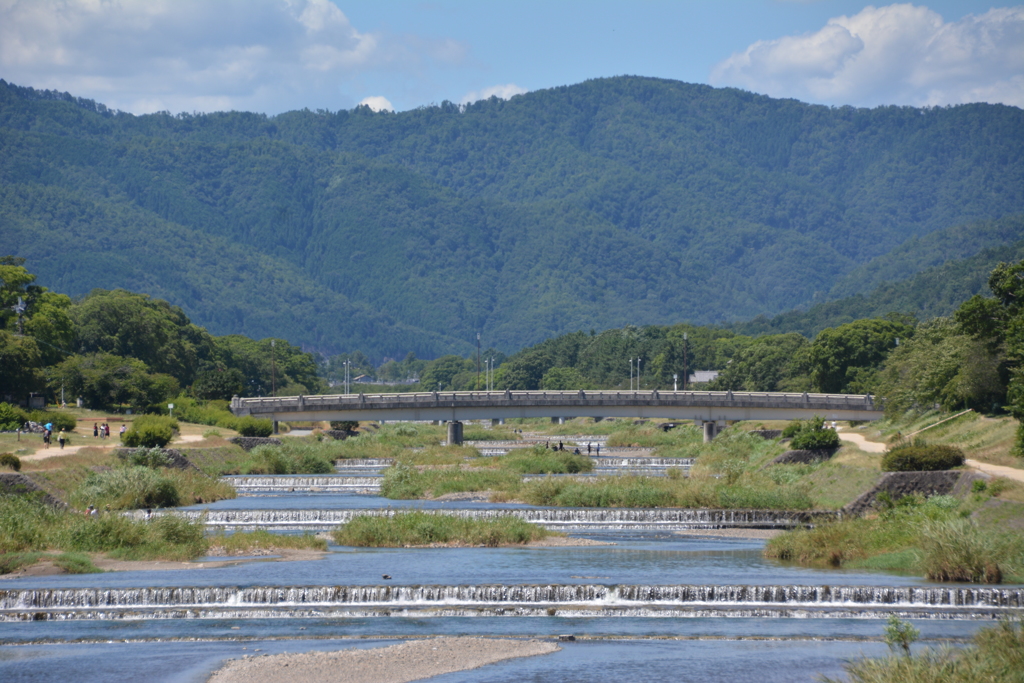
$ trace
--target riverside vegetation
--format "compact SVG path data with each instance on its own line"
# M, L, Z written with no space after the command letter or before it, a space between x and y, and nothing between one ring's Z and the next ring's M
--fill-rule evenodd
M1018 621L1001 620L997 625L981 629L966 647L958 648L946 648L936 651L931 650L910 654L908 644L906 654L895 654L886 658L863 658L849 662L845 667L849 682L854 683L972 683L983 681L990 683L1020 683L1024 678L1024 630ZM840 683L836 679L824 678L829 683Z

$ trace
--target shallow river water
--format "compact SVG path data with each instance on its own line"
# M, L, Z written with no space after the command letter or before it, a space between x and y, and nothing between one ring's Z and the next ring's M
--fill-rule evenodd
M859 654L880 655L887 651L880 638L889 609L904 610L906 589L935 587L919 578L874 572L807 569L762 558L762 541L683 536L670 533L604 531L585 535L615 545L547 548L363 549L333 546L322 559L294 562L257 561L222 568L27 578L0 582L0 595L8 601L0 612L0 681L202 681L226 659L254 654L378 646L402 638L466 635L555 638L570 633L577 637L556 654L512 661L430 679L438 683L671 680L675 681L776 683L814 680L817 674L840 675L844 661ZM392 502L372 496L343 494L292 494L245 497L204 507L212 509L371 509L391 506L431 509L491 509L491 503ZM772 586L778 596L798 585L825 593L829 608L818 612L797 599L717 598L683 607L677 598L631 598L626 595L655 595L665 587L683 585L705 592L728 587L738 595ZM993 618L961 619L955 609L914 620L926 644L965 639ZM489 603L461 597L491 585L510 587L520 597ZM341 598L307 597L326 592L319 587L345 587L342 593L364 592L371 596L353 606ZM394 597L421 588L451 596L434 604L421 597ZM883 595L867 607L837 597L848 594ZM588 595L577 604L560 596L558 587ZM304 598L275 598L273 588ZM206 596L196 603L194 588Z

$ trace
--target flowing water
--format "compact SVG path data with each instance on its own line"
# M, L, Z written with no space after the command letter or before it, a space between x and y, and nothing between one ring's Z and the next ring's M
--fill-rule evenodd
M387 645L398 639L453 635L554 638L574 634L558 653L437 677L439 683L660 680L766 683L813 680L818 673L838 676L845 658L886 653L880 638L886 616L896 612L920 628L925 644L963 641L984 625L1024 607L1024 588L933 584L916 577L880 572L808 569L763 558L763 541L679 535L676 530L744 526L771 528L813 521L800 514L757 511L557 509L480 502L392 501L354 492L388 462L342 462L337 474L283 478L235 478L252 496L177 511L192 516L204 515L210 529L268 528L282 532L332 529L355 514L389 514L408 508L479 518L513 514L605 545L515 548L353 548L334 545L319 559L289 562L263 560L197 569L35 577L0 581L0 681L202 681L226 659L245 655Z

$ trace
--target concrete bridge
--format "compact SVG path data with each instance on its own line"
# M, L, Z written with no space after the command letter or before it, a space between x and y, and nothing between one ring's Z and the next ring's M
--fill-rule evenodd
M829 420L871 421L882 417L884 408L869 395L745 392L647 391L530 391L442 392L299 396L266 398L232 398L231 409L236 416L250 415L278 421L337 421L352 420L449 421L449 442L462 443L461 420L551 417L554 421L575 417L667 418L672 420L691 421L705 429L705 440L710 440L726 422L741 420L792 420L819 416Z

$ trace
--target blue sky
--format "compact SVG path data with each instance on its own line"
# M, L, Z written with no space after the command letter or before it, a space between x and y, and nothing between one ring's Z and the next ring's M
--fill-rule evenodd
M940 105L984 100L1024 107L1024 6L948 0L917 4L868 5L844 0L589 1L575 0L381 0L357 2L322 0L0 0L0 78L22 85L64 90L134 113L237 109L275 113L300 108L349 109L362 101L376 108L404 110L447 100L465 102L494 94L502 97L602 77L631 74L734 87L824 104L866 106L883 104Z

